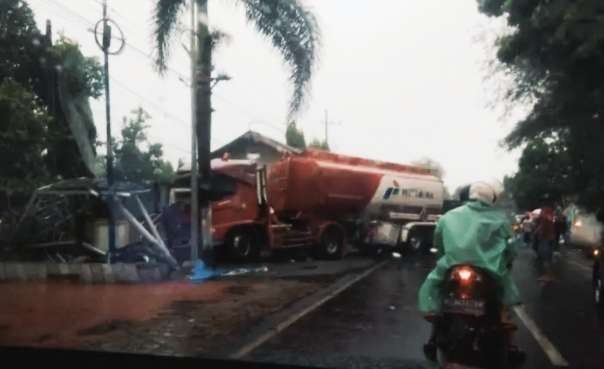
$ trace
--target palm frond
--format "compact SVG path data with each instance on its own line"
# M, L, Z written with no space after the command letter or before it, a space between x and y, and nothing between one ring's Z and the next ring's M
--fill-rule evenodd
M177 24L178 17L185 7L186 0L157 0L154 12L153 20L154 24L154 36L156 45L155 56L155 61L156 67L160 73L164 73L167 68L167 62L170 52L170 42Z
M311 76L317 59L320 41L318 24L316 18L301 4L300 0L238 0L244 5L247 19L251 23L253 23L258 31L270 39L273 45L281 54L284 60L291 70L289 78L293 85L293 92L290 102L290 115L298 111L302 106L309 88Z

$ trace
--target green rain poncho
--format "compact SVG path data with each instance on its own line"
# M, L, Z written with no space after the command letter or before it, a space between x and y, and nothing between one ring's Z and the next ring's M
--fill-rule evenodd
M511 272L507 266L515 256L515 247L507 241L512 235L510 223L502 210L478 201L472 201L445 214L438 222L434 236L434 245L439 251L440 258L437 262L435 269L429 274L419 291L419 309L424 313L440 313L442 299L440 285L447 270L453 265L465 263L481 267L492 272L494 276L498 278L504 290L503 303L508 306L520 303L518 290L511 277Z

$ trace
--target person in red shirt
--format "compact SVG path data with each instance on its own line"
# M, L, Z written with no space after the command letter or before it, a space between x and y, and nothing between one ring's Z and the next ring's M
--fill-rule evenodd
M542 207L536 222L535 234L539 241L537 251L542 266L543 272L539 280L543 282L549 282L553 281L553 276L551 266L556 237L555 216L554 210L551 206L547 205Z

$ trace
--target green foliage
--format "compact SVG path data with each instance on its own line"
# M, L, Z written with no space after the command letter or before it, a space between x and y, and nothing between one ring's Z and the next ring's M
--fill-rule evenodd
M293 93L290 102L290 114L297 112L302 105L309 86L311 77L317 58L319 43L319 33L317 21L312 13L305 8L299 0L237 0L244 7L247 20L254 25L257 31L268 38L281 55L291 71L289 77L293 85ZM155 26L154 35L156 46L156 65L161 73L165 71L169 53L171 40L180 14L184 9L187 2L183 0L157 0L154 13L154 20Z
M37 29L33 13L26 3L20 0L2 0L0 4L0 82L10 78L26 88L40 87L42 81L41 64L47 61L45 57L46 52L44 38Z
M57 70L65 76L69 90L72 94L95 98L100 97L104 91L104 72L103 68L96 57L85 57L81 52L78 44L62 36L57 43L52 47L51 52L57 62Z
M602 129L604 109L604 80L598 77L604 61L604 16L604 2L597 0L479 0L479 7L484 13L494 16L505 15L512 32L498 39L498 60L513 77L515 82L506 95L509 102L532 102L532 110L505 139L509 148L527 144L519 173L512 181L516 198L524 207L534 204L536 195L546 192L557 198L561 193L577 195L581 204L591 209L604 208L604 162L602 145L604 134ZM539 165L535 162L538 158L550 160L564 165L556 165L548 161ZM529 176L528 172L531 167L539 172ZM535 177L546 176L548 180Z
M330 149L328 143L324 140L320 140L316 138L314 138L310 143L308 146L310 148L318 149L326 151L330 151Z
M27 174L26 182L32 185L24 185L12 180L14 187L10 188L5 180L4 189L9 192L30 189L33 184L40 184L61 177L71 177L89 174L83 167L79 152L69 124L64 116L62 102L57 90L58 81L66 81L71 96L80 99L78 106L79 114L84 114L90 97L98 97L102 91L102 69L96 60L84 57L79 50L79 46L65 39L61 39L56 45L52 46L47 38L41 34L36 25L33 14L26 2L18 0L0 1L0 80L4 85L5 103L19 95L24 99L11 109L4 109L0 118L3 122L2 134L13 137L3 143L6 149L16 153L20 151L22 156L33 159L16 164L6 160L0 170L3 174L11 172L10 165L19 165ZM42 152L37 148L31 152L17 140L18 136L13 130L20 130L13 120L18 118L26 119L32 142L44 145ZM87 128L94 140L96 133L91 117ZM32 114L22 113L20 109L31 110ZM30 131L36 126L38 130Z
M306 9L299 0L239 0L245 7L247 20L255 26L258 32L269 38L274 47L280 52L285 62L290 66L291 72L289 78L294 87L293 95L290 101L290 114L298 111L303 103L307 88L309 84L318 53L319 39L319 27L313 14Z
M526 146L519 161L519 171L512 177L506 177L504 181L505 190L511 193L519 208L526 210L532 210L542 205L542 201L547 199L556 202L561 202L563 198L571 192L575 186L574 181L572 160L563 138L556 134L551 136L537 138Z
M170 46L172 37L177 25L178 17L183 10L186 4L186 0L157 0L155 5L154 18L155 27L154 32L156 56L156 66L160 73L164 74L167 69L167 61L170 55Z
M480 9L491 15L505 14L513 32L498 39L498 59L512 75L516 82L508 92L507 98L517 101L533 101L535 105L529 116L518 124L516 128L507 138L507 143L514 148L548 130L578 126L585 122L601 119L600 115L604 107L604 82L594 76L599 74L600 67L604 62L604 50L601 46L604 41L604 18L599 15L604 11L604 3L597 0L581 0L577 1L551 0L481 0Z
M302 150L306 148L306 143L304 134L302 130L297 128L295 120L288 124L285 136L286 136L286 144L293 147L298 148Z
M155 181L162 183L168 183L172 181L174 174L174 170L172 166L169 162L163 160L163 152L162 145L157 143L150 143L146 135L146 131L150 126L146 123L152 117L140 107L132 112L132 116L129 118L124 117L123 120L124 125L121 131L121 140L115 140L114 147L114 166L115 176L117 180L129 181L137 183L148 184Z
M0 191L8 196L12 193L31 191L49 178L44 162L47 132L47 128L50 118L41 102L26 88L14 81L7 79L0 83L0 173Z
M47 164L50 172L54 177L69 178L91 175L90 170L83 160L92 160L91 156L82 155L78 146L77 138L80 147L85 147L96 140L96 129L89 104L89 98L97 98L104 92L103 77L103 69L96 58L86 57L81 53L79 45L62 36L49 50L49 57L54 67L44 70L49 79L49 85L54 86L53 94L48 95L48 88L39 92L46 100L50 111L54 116L54 120L49 126L49 133L52 137L48 143L48 151ZM93 146L90 152L94 154Z

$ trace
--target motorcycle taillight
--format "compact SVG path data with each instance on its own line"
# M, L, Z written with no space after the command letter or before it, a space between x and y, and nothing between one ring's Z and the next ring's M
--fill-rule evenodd
M481 281L480 275L472 268L468 266L459 266L452 270L451 275L451 279L459 281L462 284L470 284L476 281Z

